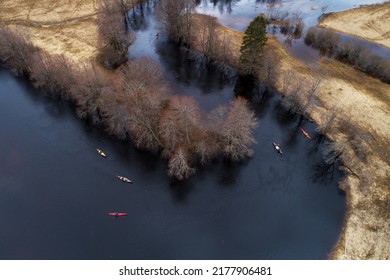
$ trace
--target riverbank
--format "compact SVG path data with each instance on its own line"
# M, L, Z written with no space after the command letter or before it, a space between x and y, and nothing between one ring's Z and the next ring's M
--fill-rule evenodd
M390 2L385 2L387 3L363 6L357 8L335 13L332 13L327 16L322 18L318 24L318 26L324 28L362 38L369 41L376 43L385 47L390 48L390 25L388 24L390 17Z
M346 176L340 184L340 188L346 192L347 198L347 213L342 233L338 242L329 257L333 259L389 259L390 245L389 231L390 205L390 192L388 188L388 184L390 173L390 152L388 148L390 136L390 95L390 85L382 82L344 64L332 59L322 59L318 66L322 73L322 82L316 95L317 101L311 105L307 111L308 117L316 123L332 141L340 159ZM268 36L268 48L275 51L280 59L277 65L278 79L275 86L280 93L286 89L286 78L290 73L294 73L290 86L296 81L304 81L299 95L307 95L318 69L313 69L288 55L287 51L283 47L274 37ZM218 31L228 35L232 54L232 61L238 61L240 44L243 36L242 32L234 31L222 26L218 26Z
M390 245L388 233L389 198L388 181L390 172L388 144L390 123L388 98L389 86L333 60L323 60L320 65L329 72L319 91L318 97L319 103L311 107L309 113L311 118L321 127L329 114L338 106L339 109L336 120L327 134L329 138L336 142L346 141L354 145L346 145L341 156L348 176L340 185L347 192L348 210L343 233L333 253L331 258L342 259L389 259ZM81 62L95 59L96 53L97 29L94 19L95 8L95 1L70 1L62 7L42 0L42 5L33 4L37 1L27 1L18 11L18 4L7 0L0 18L2 23L32 33L32 42L51 54L63 54L74 61ZM269 43L279 53L281 60L278 69L280 78L286 73L293 72L297 74L296 80L304 77L309 78L311 71L309 67L290 57L280 44L270 36ZM229 38L234 56L238 57L243 33L223 28ZM81 24L87 24L90 28L91 33L85 36L92 36L88 39L77 32L84 32ZM46 8L36 14L34 9L40 7ZM74 10L85 12L74 17ZM282 80L277 84L278 90L282 90ZM45 17L54 11L53 18ZM49 20L43 23L41 17ZM35 26L40 19L40 27ZM72 9L68 9L70 4L74 5ZM16 21L24 23L19 25Z
M390 213L390 193L388 186L390 171L390 152L388 148L390 136L390 98L388 94L390 90L390 86L361 72L334 60L325 59L320 62L320 68L326 71L326 76L319 89L317 96L319 104L312 106L308 112L309 116L319 127L323 127L333 114L336 117L332 124L331 129L327 130L326 136L336 143L343 146L340 157L346 177L340 184L340 188L346 192L348 209L342 234L330 257L334 259L390 259L390 238L388 234ZM278 46L281 59L279 70L279 78L293 70L302 79L311 77L312 70L289 56L276 40L271 39L270 43ZM283 83L280 79L277 87L281 92Z

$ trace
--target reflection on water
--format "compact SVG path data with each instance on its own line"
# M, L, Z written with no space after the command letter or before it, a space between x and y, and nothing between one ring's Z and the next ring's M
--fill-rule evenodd
M230 28L241 31L245 31L250 22L259 14L272 15L279 17L288 13L290 16L297 12L302 15L303 22L306 29L317 24L318 19L323 12L336 12L357 7L360 5L383 3L383 1L373 0L343 1L334 0L318 1L299 0L273 1L249 0L227 1L219 1L204 0L198 1L197 12L217 17L220 23ZM308 64L315 62L320 57L318 52L305 45L302 38L293 38L287 37L279 32L279 27L276 28L272 25L270 25L267 32L276 36L279 42L285 45L289 54L298 59ZM363 47L371 50L373 54L384 57L390 60L390 50L376 44L351 36L343 34L342 36L343 40L352 40L357 44L361 44Z

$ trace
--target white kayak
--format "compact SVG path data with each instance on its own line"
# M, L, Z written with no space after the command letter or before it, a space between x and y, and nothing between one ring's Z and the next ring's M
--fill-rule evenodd
M121 176L116 176L117 178L123 182L132 184L133 182L129 179L125 177Z
M282 155L283 154L281 149L279 145L273 142L272 145L273 143L274 148L278 153Z

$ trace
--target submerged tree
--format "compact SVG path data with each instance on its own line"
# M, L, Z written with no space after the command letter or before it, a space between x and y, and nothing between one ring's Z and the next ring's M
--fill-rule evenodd
M253 150L249 147L256 142L253 136L253 129L258 125L254 113L249 108L246 100L241 97L237 97L232 103L223 126L222 125L221 138L223 151L225 155L233 160L240 160L253 155Z
M162 72L158 64L147 58L141 58L127 63L120 68L121 74L121 81L120 86L125 96L124 101L127 116L128 120L126 129L130 134L136 146L139 148L151 151L157 151L163 146L158 132L160 120L166 101L166 87L161 80Z
M77 68L72 62L63 55L51 55L45 52L36 52L32 54L31 63L32 61L30 78L32 81L34 86L40 88L44 89L50 93L56 93L65 98L70 98L70 89L74 86L76 82L76 78L74 74Z
M200 125L200 110L196 102L192 97L174 96L170 101L161 118L160 125L160 133L164 142L165 154L170 154L180 146L189 151L197 140L199 133L198 133Z
M170 158L168 165L168 174L171 176L175 177L179 180L182 180L187 178L192 175L195 171L195 169L190 166L189 161L190 158L188 153L184 148L180 146L173 153Z
M195 7L195 2L192 0L163 0L158 2L157 15L158 19L162 22L163 25L171 39L177 42L183 42L189 44L191 44L192 37L193 33L194 25L193 19L192 19Z
M256 75L262 62L263 49L266 44L267 40L266 33L266 20L263 14L261 14L254 19L249 25L244 35L242 44L240 50L240 62L242 69L243 73L249 74Z
M75 84L71 87L70 92L72 99L75 101L77 108L76 110L79 117L84 118L91 120L95 124L100 123L101 119L100 110L101 101L100 97L102 92L105 87L109 86L109 84L106 77L98 67L91 63L90 65L85 65L79 69L78 73L75 74Z

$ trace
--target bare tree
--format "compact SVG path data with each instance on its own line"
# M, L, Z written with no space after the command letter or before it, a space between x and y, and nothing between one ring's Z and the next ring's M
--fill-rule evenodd
M162 91L164 87L162 83L162 71L159 65L148 57L142 57L134 61L130 61L121 67L119 69L121 80L121 84L125 93L130 93L134 91L141 91L158 90Z
M301 96L302 94L301 93L304 87L305 81L305 79L300 77L301 78L294 79L295 81L290 90L287 91L282 101L282 103L285 107L294 112L300 112L302 111L302 107L303 101ZM294 74L291 78L296 78Z
M331 142L327 143L323 149L324 159L326 163L331 164L335 163L341 156L345 150L347 146L347 141L345 140L337 140L339 141Z
M282 34L286 35L286 41L290 41L294 38L299 38L301 37L304 26L304 24L302 18L302 13L300 10L296 10L291 16L284 19L282 24L280 28Z
M121 92L124 94L119 94L119 100L123 105L123 109L127 119L126 129L137 147L143 149L151 151L157 151L163 147L162 140L159 134L159 125L161 116L167 100L167 90L166 85L161 81L162 72L158 64L147 58L141 58L134 61L128 62L119 68L120 76L120 81L117 92Z
M122 2L117 0L99 0L99 4L98 9L99 13L97 18L98 32L99 36L98 41L100 53L100 57L104 65L111 66L118 64L123 60L127 53L128 48L133 40L132 34L126 32L125 18L123 12L124 6Z
M66 99L70 98L70 90L72 86L76 83L76 79L74 75L74 71L76 71L76 67L63 55L49 55L48 53L41 51L42 52L37 52L32 55L31 73L30 77L35 87L39 87L44 89L52 93L57 93Z
M193 146L198 136L198 132L200 125L200 111L198 106L192 97L174 96L169 102L168 106L165 110L161 119L160 128L160 134L164 142L165 152L169 154L178 147L181 146L188 151Z
M327 113L323 116L322 120L318 125L317 130L321 132L322 134L326 134L331 127L334 123L338 114L340 113L340 107L336 105L327 111Z
M332 55L336 52L337 48L337 46L341 40L339 35L336 33L329 30L327 30L315 27L311 27L307 32L305 38L305 44L306 44L320 50L321 54L328 55Z
M195 171L195 169L191 167L189 163L190 160L188 152L182 147L180 146L176 148L174 152L171 156L169 160L168 169L168 174L175 177L179 180L182 180L187 178L192 175Z
M227 106L221 105L209 112L202 123L203 127L199 137L195 144L195 153L199 158L201 163L204 164L215 157L219 154L223 153L223 137L221 128L225 125L229 110Z
M198 137L193 145L194 146L193 150L193 154L199 159L200 163L204 165L205 164L217 156L220 152L220 146L216 140L218 139L212 136L214 135L208 133L208 132L201 130L200 131Z
M233 54L233 51L231 47L230 40L230 36L224 31L221 33L219 33L218 40L216 48L218 50L216 54L216 62L219 66L220 69L225 72L230 72L234 66L234 65L238 65L238 61Z
M282 78L282 94L286 96L289 94L289 90L290 86L292 83L292 81L296 80L297 77L296 72L292 71L288 71L285 73L283 73Z
M312 70L312 74L309 81L309 85L307 89L307 93L306 98L302 106L302 112L300 113L305 113L308 108L313 102L318 92L318 89L324 80L326 76L325 70L324 70L318 66Z
M158 2L157 16L160 20L171 38L178 42L182 41L186 43L191 45L192 41L193 29L194 26L193 15L195 7L195 2L192 0L162 0Z
M94 123L98 123L101 121L100 108L100 100L102 89L108 85L108 82L105 75L101 73L99 69L95 65L91 64L92 65L86 65L83 67L75 74L76 78L76 83L71 87L70 91L72 98L76 101L77 109L76 108L77 113L80 118L88 118Z
M38 52L38 48L35 47L25 33L12 31L5 27L0 27L0 60L4 61L9 68L17 75L26 75L31 73L31 60L32 54Z
M131 135L135 145L139 148L151 151L156 151L160 149L164 146L159 132L160 119L164 108L165 100L164 96L158 92L144 91L136 91L126 96L126 110L129 121L128 120L127 128Z
M212 59L216 57L215 53L217 49L216 47L218 42L217 25L216 19L215 17L203 16L199 22L199 28L198 28L200 31L199 35L200 47L201 52L202 52Z
M266 46L264 50L264 54L261 66L259 72L260 81L261 81L267 86L272 88L275 87L276 83L277 75L277 69L280 61L280 57L278 53L272 48Z
M222 128L221 134L222 148L225 155L233 160L239 160L253 155L253 150L249 147L256 142L253 136L253 129L257 126L257 122L253 112L249 108L246 100L240 97L233 100L225 122Z
M129 118L125 101L126 101L126 96L119 89L119 92L117 91L111 86L102 88L100 99L100 108L102 120L106 128L107 132L121 139L126 139L128 135L128 126Z

